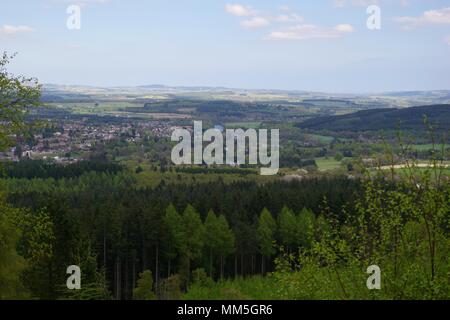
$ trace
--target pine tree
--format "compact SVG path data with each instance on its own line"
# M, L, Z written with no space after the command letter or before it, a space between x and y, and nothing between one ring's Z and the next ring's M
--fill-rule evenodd
M220 229L217 216L215 214L211 209L207 215L204 225L205 231L204 236L205 234L205 248L207 249L209 256L209 271L210 277L213 277L213 259L219 250L220 245L218 235L220 233Z
M257 231L260 245L260 252L262 256L261 263L261 271L263 275L265 272L265 259L270 257L276 253L273 243L275 239L275 235L277 227L276 223L271 214L266 208L264 208L259 218Z
M287 247L288 251L297 244L296 238L297 232L297 219L293 211L284 206L278 218L279 234L281 242Z
M189 282L191 266L191 262L201 256L202 251L204 244L204 227L201 219L199 214L192 205L188 205L183 213L182 220L182 233L181 254L183 259L184 267L184 276L187 283Z
M315 216L313 212L307 208L303 208L299 215L297 217L297 238L298 244L302 247L306 248L310 248L312 243L314 239L315 227Z
M171 261L176 258L177 254L181 248L183 240L183 220L181 214L180 216L173 204L170 204L167 208L163 220L167 230L169 234L168 241L167 258L168 256L168 276L172 275L171 274Z
M223 278L224 268L224 259L235 251L235 236L233 232L230 228L225 216L221 215L217 220L218 225L219 229L219 234L217 235L219 239L219 246L220 262L221 278Z

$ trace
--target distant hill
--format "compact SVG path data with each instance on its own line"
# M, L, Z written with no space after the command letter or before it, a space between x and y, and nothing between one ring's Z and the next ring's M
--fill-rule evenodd
M424 125L423 120L426 115L431 123L437 123L439 131L446 131L450 130L450 104L444 105L437 105L413 107L401 109L380 109L364 110L349 114L336 116L329 116L314 118L301 123L297 124L298 127L306 129L338 131L368 131L397 129L399 124L401 130L424 130Z

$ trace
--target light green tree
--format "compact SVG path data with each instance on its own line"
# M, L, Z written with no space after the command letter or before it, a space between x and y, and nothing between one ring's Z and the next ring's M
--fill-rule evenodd
M163 220L165 225L168 232L169 243L168 248L166 254L168 258L168 275L171 276L171 262L177 255L182 245L183 239L183 222L182 217L177 211L173 204L170 204L167 208Z
M220 215L217 220L220 231L218 235L219 241L220 267L221 273L221 278L223 278L224 270L224 259L235 251L235 236L226 219L224 215Z
M13 75L7 71L7 66L14 55L3 54L0 58L0 123L0 152L12 144L11 136L15 134L19 134L27 131L24 116L29 109L39 104L41 88L36 79ZM0 299L17 298L23 297L25 294L21 280L21 276L27 265L24 258L18 253L17 248L23 235L23 231L17 221L23 214L22 210L13 209L7 205L6 201L0 189Z
M297 217L297 240L299 245L305 248L310 248L314 239L315 229L315 216L313 212L307 208L303 208Z
M275 239L275 235L277 227L276 222L269 211L265 207L260 215L258 222L258 226L257 231L259 241L260 251L262 256L261 263L261 271L264 275L265 271L265 260L275 254L276 251L273 243Z
M235 248L235 236L229 225L224 215L217 217L212 210L210 210L205 220L205 248L208 250L210 258L210 277L212 277L213 261L215 257L220 257L220 273L222 279L224 266L224 259L229 255L233 253Z
M56 293L56 288L53 282L52 272L53 254L53 250L55 238L53 221L48 212L43 209L35 213L31 212L25 212L21 215L16 217L16 224L22 232L20 252L25 258L27 262L27 267L23 273L24 284L31 292L35 296L42 298L53 298Z
M298 244L297 237L297 219L293 211L284 206L278 218L278 229L280 238L283 243L287 248L289 252L294 246Z
M137 282L137 286L133 291L133 299L136 300L153 300L157 299L153 291L153 279L152 272L149 270L145 270L144 272L140 273L139 278Z
M191 266L192 261L196 259L201 256L202 251L204 244L204 227L201 219L199 214L192 205L188 205L183 213L182 218L182 226L183 226L181 234L182 236L181 248L180 252L182 256L183 262L183 274L187 283L189 282Z
M204 225L205 229L205 248L207 249L209 256L209 273L211 278L213 275L213 259L219 250L220 245L219 240L217 236L220 232L220 228L218 223L218 219L214 212L210 210L207 215Z
M12 143L10 136L16 134L27 132L26 124L23 118L30 109L30 108L38 106L40 102L41 88L36 79L13 75L6 70L7 66L14 55L9 55L5 52L0 58L0 122L5 122L9 125L0 125L0 150L3 150Z

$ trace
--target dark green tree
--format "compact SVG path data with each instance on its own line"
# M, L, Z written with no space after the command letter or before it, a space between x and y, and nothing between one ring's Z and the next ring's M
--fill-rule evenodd
M21 275L26 266L26 262L24 258L17 253L17 248L21 235L20 230L15 223L15 217L21 214L20 210L11 208L11 207L5 204L4 197L0 194L0 300L22 298L26 297L26 291L21 280Z

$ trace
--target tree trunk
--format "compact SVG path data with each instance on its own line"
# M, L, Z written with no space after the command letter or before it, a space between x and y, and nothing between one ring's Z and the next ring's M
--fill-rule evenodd
M133 263L132 280L132 288L134 289L136 286L136 258L134 252L133 254Z
M253 254L251 257L251 265L252 275L256 274L255 273L255 258Z
M103 265L106 270L106 226L104 226L103 243Z
M142 270L146 270L147 269L146 266L147 266L146 259L147 261L146 256L146 248L145 241L146 240L142 239Z
M213 268L212 263L213 265L212 260L212 248L210 248L210 277L212 280L212 266Z
M158 288L159 270L159 244L157 244L156 249L156 256L155 279L155 291L158 292Z
M116 260L116 298L117 300L121 300L121 270L120 261L120 257L117 257Z
M187 281L188 285L190 281L190 275L191 277L190 272L190 268L191 268L190 266L191 262L189 257L188 256L187 267Z
M264 275L264 271L265 271L264 269L265 265L265 261L263 260L265 260L263 255L261 255L261 273L263 277Z
M172 276L171 275L171 260L169 257L168 262L168 277Z
M221 256L220 261L221 276L221 281L223 278L223 256Z
M124 277L125 275L125 280L124 293L125 299L129 299L130 295L129 280L129 257L127 252L125 262L125 272Z

